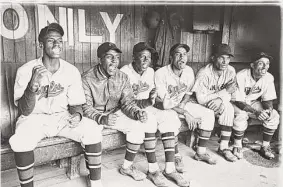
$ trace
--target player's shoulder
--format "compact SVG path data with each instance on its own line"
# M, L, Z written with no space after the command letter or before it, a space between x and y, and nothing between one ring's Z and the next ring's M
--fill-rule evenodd
M227 70L231 73L236 74L236 71L234 67L230 65L228 65Z
M166 75L168 73L168 69L170 65L165 65L167 66L164 66L155 71L155 75L159 76Z
M186 65L184 70L185 70L186 73L194 73L193 69L191 67L187 65Z
M96 65L92 67L91 68L84 72L83 72L81 76L82 76L82 79L87 79L89 77L93 77L94 75L94 70L96 69L97 65Z
M17 71L19 72L17 73L26 73L32 71L32 70L35 66L40 64L40 59L35 59L33 60L32 60L26 63L19 67Z
M246 77L252 74L251 73L250 71L252 70L250 68L246 68L244 69L243 69L237 72L237 77Z
M201 68L197 73L198 76L210 76L212 73L212 63L210 63L206 65Z
M267 72L266 71L266 76L265 74L264 79L268 82L274 82L274 77L271 73Z
M123 66L120 68L120 72L121 71L125 73L129 72L130 70L130 64L127 64Z

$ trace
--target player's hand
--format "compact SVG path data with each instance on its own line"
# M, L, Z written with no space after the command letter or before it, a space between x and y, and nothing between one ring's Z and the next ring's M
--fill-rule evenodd
M78 113L74 113L74 114L69 116L68 123L69 121L69 127L72 128L77 127L81 120L81 115Z
M207 107L215 112L217 112L219 109L223 102L221 98L217 98L215 99L214 99L208 102Z
M164 101L164 107L167 106L167 108L172 108L179 105L179 100L178 95L179 94L175 93L171 95L167 93L166 93Z
M111 113L105 116L102 116L101 118L101 122L103 125L114 126L117 120L117 116L118 118L117 114L113 113Z
M188 125L188 129L191 130L195 130L198 126L199 125L200 125L202 121L201 118L195 118L191 115L189 113L185 113L187 114L183 114L185 115L185 119Z
M141 110L140 109L137 113L137 118L140 122L145 123L147 121L148 117L146 112Z
M217 115L221 115L224 111L225 108L223 102L218 109L219 110L216 110L215 114Z
M234 82L228 84L226 87L226 91L231 94L235 92L237 89L237 85L236 81L232 81Z
M33 68L31 80L29 85L31 90L34 92L38 91L37 90L40 86L44 86L45 85L41 85L42 79L47 78L48 78L48 70L44 67L46 66L40 65L38 65Z
M155 100L157 96L156 88L154 88L150 91L149 95L149 99L148 97L150 104L150 105L154 105L155 104Z
M259 120L264 121L269 119L270 117L270 110L263 110L259 113L258 118Z

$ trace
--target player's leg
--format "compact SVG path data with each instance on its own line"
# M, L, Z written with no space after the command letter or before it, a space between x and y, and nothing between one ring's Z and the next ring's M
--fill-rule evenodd
M201 118L202 120L201 124L198 127L198 141L196 153L194 157L197 160L203 161L208 163L211 164L216 164L216 162L215 158L207 152L207 144L211 135L211 133L214 127L214 123L215 119L213 111L198 104L194 103L187 103L184 109L188 111L193 117L197 118Z
M277 128L278 128L279 122L280 117L277 111L273 109L270 114L270 119L268 120L263 121L263 141L262 146L260 152L264 157L268 159L272 159L275 157L270 147L270 142ZM252 107L258 110L263 110L262 105L259 101L256 101L252 103Z
M163 173L163 175L167 178L171 180L174 180L178 185L182 186L186 186L189 182L179 173L183 172L183 167L177 167L181 165L176 165L175 148L175 134L178 134L181 123L177 113L175 111L171 110L159 110L155 108L151 109L156 111L154 113L157 119L158 127L159 132L160 130L162 142L164 147L165 155L165 169ZM176 163L179 164L183 164L181 163ZM181 161L183 160L178 160Z
M234 109L234 115L233 129L232 131L234 139L233 152L233 153L238 159L242 159L243 158L242 141L246 128L247 130L249 115L248 117L248 113L238 108L237 106L233 105Z
M133 164L135 156L140 148L140 146L143 142L145 137L145 133L143 127L142 128L143 123L139 122L140 121L133 120L128 117L119 110L116 113L118 117L114 128L112 129L116 129L126 134L126 152L124 161L119 171L120 171L121 174L129 176L138 181L146 178L146 175L142 172L137 169Z
M9 140L10 145L12 150L14 151L15 161L18 172L21 187L34 187L33 181L34 151L33 151L36 147L38 142L46 136L45 132L43 130L41 122L46 120L44 116L40 115L31 115L27 116L20 116L16 124L16 128L15 133Z
M232 129L234 117L234 109L231 103L229 102L224 102L224 111L218 118L218 122L220 126L221 131L220 144L218 151L218 153L224 157L227 161L234 162L238 159L237 158L232 152L229 148L229 143L232 132Z
M69 138L73 140L81 143L83 147L86 162L86 166L90 173L88 177L90 181L91 186L94 187L100 187L102 186L101 179L101 159L102 147L101 143L102 139L102 132L103 126L98 125L95 121L88 118L83 117L80 123L79 123L77 127L71 128L67 126L61 130L58 134L58 136Z

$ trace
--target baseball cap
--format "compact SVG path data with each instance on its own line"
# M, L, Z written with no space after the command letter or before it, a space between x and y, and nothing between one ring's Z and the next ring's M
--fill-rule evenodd
M142 51L144 50L148 50L152 53L156 53L158 52L147 43L145 42L141 42L137 43L135 46L134 44L133 53L137 53Z
M270 59L268 60L273 60L273 57L265 52L258 52L254 53L254 55L252 57L252 62L253 62L263 57Z
M214 55L219 56L224 55L228 55L234 57L234 56L231 52L231 48L226 44L220 44L215 48Z
M190 51L190 47L188 45L184 44L176 43L178 44L173 45L170 50L170 55L178 48L183 47L188 53Z
M41 29L40 33L38 38L39 42L42 42L42 39L47 35L49 31L56 31L61 34L62 37L64 35L64 31L62 27L57 23L53 22L55 23L52 23L45 27Z
M101 58L103 54L104 54L110 50L114 50L118 52L118 53L122 53L122 51L118 48L117 47L114 43L108 42L106 42L102 44L98 47L97 52L98 59L99 58Z

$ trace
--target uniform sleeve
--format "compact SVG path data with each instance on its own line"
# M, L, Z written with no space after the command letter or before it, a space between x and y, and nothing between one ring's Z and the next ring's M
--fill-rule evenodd
M241 73L239 74L237 74L236 77L237 85L237 89L232 95L232 100L234 101L245 102L246 95L245 90L245 79Z
M99 118L101 117L102 113L97 110L93 107L95 103L94 102L94 98L93 100L91 88L88 83L86 79L84 78L82 78L82 83L85 95L86 102L82 105L83 112L83 116L95 120L99 125Z
M154 80L155 84L158 97L160 98L162 102L164 101L166 93L167 93L166 84L165 80L166 80L161 73L157 71L155 74Z
M17 72L14 86L14 102L17 107L18 105L18 101L23 95L26 89L28 84L29 84L32 74L32 69L24 68L20 67Z
M269 83L268 81L267 86L261 98L263 100L261 101L266 101L273 100L277 98L276 93L274 82L274 78L272 77L271 76Z
M132 88L130 84L130 82L128 76L124 76L126 77L124 81L125 81L124 87L122 89L121 99L120 101L121 107L121 111L127 116L132 119L138 120L137 119L137 115L136 117L137 112L141 109L136 105L135 99L134 101L134 96Z
M199 73L197 76L194 86L192 90L196 93L197 101L198 99L199 104L205 105L206 104L210 101L219 97L219 98L223 99L229 95L231 95L224 89L218 92L212 93L211 92L209 89L209 85L208 76L207 76L203 73Z
M72 74L71 84L68 88L67 94L68 100L68 104L72 106L73 105L80 105L85 103L85 98L84 89L83 91L81 76L78 70L76 68L75 70Z
M190 71L187 73L190 75L190 79L191 85L190 84L187 90L186 91L187 96L188 95L192 95L193 93L193 91L192 91L195 81L195 75L193 70L191 68Z

